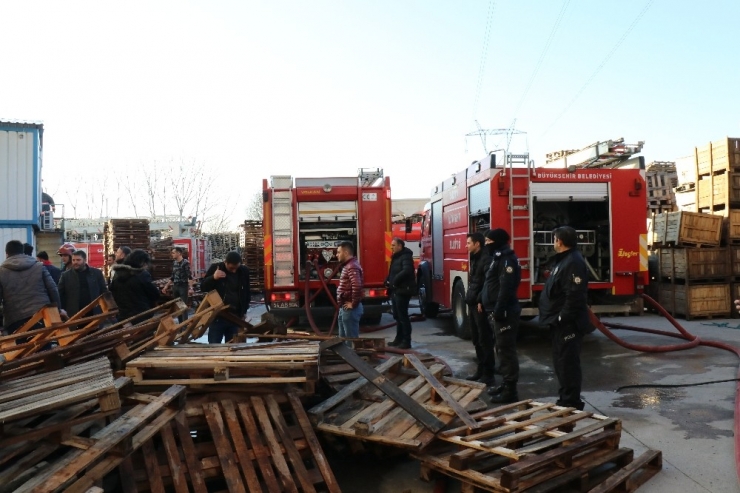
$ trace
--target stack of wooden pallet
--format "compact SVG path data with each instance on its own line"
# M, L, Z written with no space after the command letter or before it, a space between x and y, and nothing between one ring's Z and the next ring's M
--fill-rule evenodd
M658 301L671 315L682 315L688 320L698 317L728 317L731 311L729 249L720 246L722 230L723 218L716 215L679 211L657 215L654 219L654 230L653 247L658 249L659 266L658 285Z
M113 254L120 246L127 246L132 249L148 249L150 240L149 219L110 219L106 224L104 228L104 238L106 254Z
M648 196L648 217L652 217L657 214L674 211L677 209L674 190L677 185L677 178L675 162L656 161L646 166L646 177Z
M171 253L173 245L172 237L151 242L148 249L151 257L151 269L150 269L153 279L169 279L172 273L172 260Z
M247 220L241 225L242 229L240 233L240 246L242 249L242 261L250 269L250 287L253 292L260 292L264 290L264 234L262 221L251 221Z
M220 233L218 234L212 234L208 236L208 241L210 245L211 251L212 262L220 262L224 261L227 254L232 251L242 252L239 245L240 241L240 233Z

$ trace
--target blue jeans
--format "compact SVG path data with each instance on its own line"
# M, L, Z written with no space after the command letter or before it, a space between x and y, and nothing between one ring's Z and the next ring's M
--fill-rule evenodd
M359 323L364 311L362 303L360 303L355 308L348 310L341 308L338 317L338 324L339 336L343 338L359 338Z
M226 320L217 317L210 325L208 331L208 344L221 344L223 339L225 343L228 342L237 334L238 326Z

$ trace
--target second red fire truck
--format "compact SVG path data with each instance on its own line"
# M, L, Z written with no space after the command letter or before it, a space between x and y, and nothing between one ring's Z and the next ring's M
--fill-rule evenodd
M452 309L454 327L460 337L469 337L465 299L468 277L468 254L466 250L466 236L472 232L502 227L510 233L512 246L522 264L522 280L518 294L523 306L523 317L537 316L537 305L554 253L552 231L559 226L567 225L577 229L580 248L588 264L590 301L593 311L629 311L629 304L648 282L646 209L647 204L643 157L620 163L620 168L556 167L536 168L526 154L518 155L497 151L452 176L434 188L423 218L420 262L417 274L421 311L428 317L435 317L440 307Z

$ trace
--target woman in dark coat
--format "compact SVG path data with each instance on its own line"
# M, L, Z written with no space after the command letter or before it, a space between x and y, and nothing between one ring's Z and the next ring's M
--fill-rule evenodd
M152 281L152 277L148 270L150 259L149 255L143 250L138 249L132 251L124 260L122 264L113 265L112 269L115 273L110 285L110 290L118 307L119 312L118 319L122 321L155 307L156 303L159 298L159 291Z

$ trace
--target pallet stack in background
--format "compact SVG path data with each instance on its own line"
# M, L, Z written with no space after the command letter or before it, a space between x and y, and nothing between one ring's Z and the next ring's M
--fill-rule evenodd
M153 241L151 241L149 251L152 260L151 273L154 280L167 279L171 278L173 262L171 252L174 245L171 237Z
M264 233L262 221L254 220L245 220L241 227L239 247L240 246L242 250L242 262L250 269L250 289L254 292L262 292L264 289Z
M651 218L655 215L666 212L671 212L677 210L676 200L674 190L676 188L678 179L677 175L675 162L659 161L654 161L646 166L646 178L648 194L648 217Z
M660 214L655 217L653 245L657 250L658 258L657 294L659 303L672 315L682 315L688 320L698 317L729 317L731 312L730 273L730 261L727 247L721 247L722 218L716 215L696 213L687 211L678 211Z
M211 249L212 263L223 262L229 252L234 251L241 253L241 250L239 246L240 237L240 233L216 233L207 236Z
M140 249L148 250L150 242L150 231L148 219L111 219L104 225L104 245L106 257L111 254L115 254L116 250L122 246L128 246L131 250ZM109 272L104 273L109 276Z

